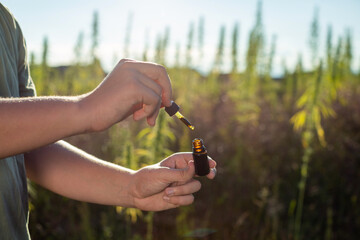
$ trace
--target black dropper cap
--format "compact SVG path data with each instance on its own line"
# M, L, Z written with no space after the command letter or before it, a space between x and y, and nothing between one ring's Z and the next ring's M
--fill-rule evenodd
M180 108L173 100L171 106L167 107L165 107L165 111L171 116L172 116L177 112L178 112Z

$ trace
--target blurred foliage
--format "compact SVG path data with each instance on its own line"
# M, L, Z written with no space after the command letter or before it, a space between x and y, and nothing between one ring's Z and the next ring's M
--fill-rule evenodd
M360 73L351 69L353 57L352 38L349 29L334 45L331 26L327 28L326 51L322 54L319 48L319 25L317 8L310 29L309 43L312 68L304 71L301 54L293 68L283 62L284 74L279 78L271 78L277 36L273 36L270 44L266 43L260 3L257 11L254 25L249 35L247 49L239 49L240 24L236 23L231 33L231 57L225 53L226 33L225 25L220 28L219 40L212 70L206 74L199 74L194 63L203 59L204 45L204 18L200 18L198 24L191 23L183 53L177 44L174 65L167 68L172 80L175 100L182 107L182 111L197 128L193 133L177 120L172 120L161 110L156 127L150 128L143 122L124 121L103 132L72 137L67 141L103 159L134 169L158 162L173 152L182 151L191 151L191 140L196 137L203 138L209 153L218 163L218 176L212 182L201 178L202 186L193 205L159 213L76 202L54 194L35 185L30 186L31 211L29 228L33 239L257 239L356 239L360 234L360 95ZM43 50L38 61L33 53L30 60L31 70L39 95L76 95L85 93L95 88L106 75L96 54L98 45L98 14L94 13L89 61L84 61L84 34L80 33L74 48L74 62L68 66L53 67L48 65L48 53L51 43L44 37ZM167 27L163 33L158 35L152 56L147 38L142 59L167 64L170 31ZM124 59L129 52L132 15L130 13L125 38ZM223 58L231 59L232 67L229 73L223 71ZM245 52L245 70L239 71L240 50ZM181 56L185 57L186 63L181 63Z

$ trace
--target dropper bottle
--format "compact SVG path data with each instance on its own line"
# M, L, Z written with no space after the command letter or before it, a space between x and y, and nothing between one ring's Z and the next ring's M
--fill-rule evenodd
M168 107L165 107L165 110L171 117L175 115L178 119L182 121L186 126L192 130L196 129L195 128L183 115L179 112L180 108L174 101L172 101L172 105Z
M195 173L199 176L204 176L210 173L209 161L208 160L207 151L204 145L203 140L199 138L195 138L192 142L193 157L194 161L195 169Z

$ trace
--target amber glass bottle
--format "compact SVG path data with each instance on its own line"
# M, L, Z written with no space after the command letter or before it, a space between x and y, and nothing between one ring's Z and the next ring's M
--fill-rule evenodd
M195 138L192 142L193 157L195 165L195 173L200 176L204 176L210 173L210 170L209 163L207 155L207 151L203 143L203 140L199 138Z

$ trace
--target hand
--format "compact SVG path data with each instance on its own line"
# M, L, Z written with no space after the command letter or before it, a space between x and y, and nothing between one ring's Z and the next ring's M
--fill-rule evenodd
M83 96L80 102L81 111L87 114L87 118L90 122L89 127L89 131L98 131L103 130L133 114L134 120L139 120L145 118L150 126L154 125L161 106L170 106L172 94L171 83L165 68L160 65L152 63L142 62L126 59L122 59L95 90L88 94Z
M193 179L195 171L192 153L176 153L157 164L145 167L137 171L134 175L134 179L130 188L130 193L134 198L134 206L140 209L150 211L157 211L169 209L191 204L194 200L194 198L192 194L200 190L201 186L200 181ZM211 170L207 177L212 180L216 174L216 162L209 158L209 163Z

